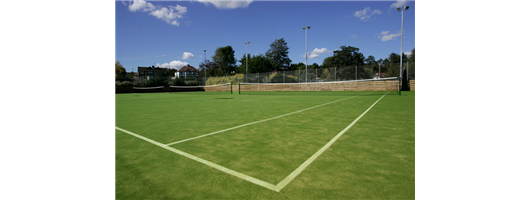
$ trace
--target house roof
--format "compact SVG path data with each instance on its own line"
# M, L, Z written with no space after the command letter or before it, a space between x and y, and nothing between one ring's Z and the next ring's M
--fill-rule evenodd
M198 72L200 71L195 68L195 67L187 65L188 66L184 66L182 67L177 71L181 72L185 72L186 71L191 72L196 71L194 72Z
M152 67L140 67L139 65L138 69L138 73L140 74L144 74L145 71L159 71L168 72L168 69L166 68Z

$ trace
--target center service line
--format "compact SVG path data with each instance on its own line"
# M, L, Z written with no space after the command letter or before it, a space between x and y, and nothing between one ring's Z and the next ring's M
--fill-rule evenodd
M166 144L167 146L172 145L192 140L212 135L243 127L255 124L264 122L294 114L299 113L305 111L323 106L341 101L349 99L360 96L362 95L356 95L358 96L354 96L326 103L312 107L297 111L282 115L275 117L262 120L245 124L230 128L210 133L190 138L170 143Z

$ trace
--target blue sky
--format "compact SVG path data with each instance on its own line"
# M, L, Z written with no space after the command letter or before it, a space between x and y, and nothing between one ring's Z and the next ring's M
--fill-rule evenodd
M407 5L411 8L405 12L404 22L403 51L410 52L415 46L415 1L291 1L287 2L275 1L245 1L217 2L204 0L198 1L136 1L115 1L115 59L121 63L127 71L136 70L138 66L148 66L152 65L171 68L178 68L187 64L197 67L204 59L204 50L206 50L206 59L210 59L217 48L229 45L235 50L235 57L239 60L246 52L245 42L250 41L248 48L249 54L265 54L274 40L284 38L289 46L289 57L294 63L305 62L305 32L302 28L310 25L308 33L308 64L316 63L320 65L325 57L332 56L332 51L344 45L356 46L367 57L372 54L376 59L385 58L393 52L400 54L401 13L395 10L399 6Z

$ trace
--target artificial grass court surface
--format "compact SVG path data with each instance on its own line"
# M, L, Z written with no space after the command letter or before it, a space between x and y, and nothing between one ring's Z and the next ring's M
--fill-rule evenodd
M254 178L276 185L336 136L386 93L382 92L335 92L269 93L230 94L226 92L218 93L116 94L116 126L162 144L167 144L247 124L241 127L168 146ZM116 129L116 199L415 199L414 127L414 92L402 92L401 97L395 92L389 92L333 144L279 192L249 182L121 131Z

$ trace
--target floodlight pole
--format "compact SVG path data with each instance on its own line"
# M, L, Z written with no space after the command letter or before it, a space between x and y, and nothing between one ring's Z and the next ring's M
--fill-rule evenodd
M249 82L247 81L248 67L248 44L251 42L247 41L249 42L245 42L246 46L246 71L245 78L245 82Z
M306 41L305 39L306 44L305 55L306 60L305 64L306 68L306 83L307 81L307 74L308 76L307 67L307 32L310 28L310 26L306 26L308 27L303 27L303 30L305 30L305 34L306 38L305 37Z
M206 69L207 71L206 57L206 50L204 50L204 55L205 53L204 60L205 72L204 76L205 78L205 85L206 87L206 82L207 78L206 77L206 71L207 73Z
M403 60L402 62L403 48L403 25L404 11L408 9L409 7L410 6L408 6L402 7L398 7L397 10L399 13L400 11L402 15L401 26L401 46L400 63L400 72L399 81L398 85L399 95L401 95L402 83L402 68Z

